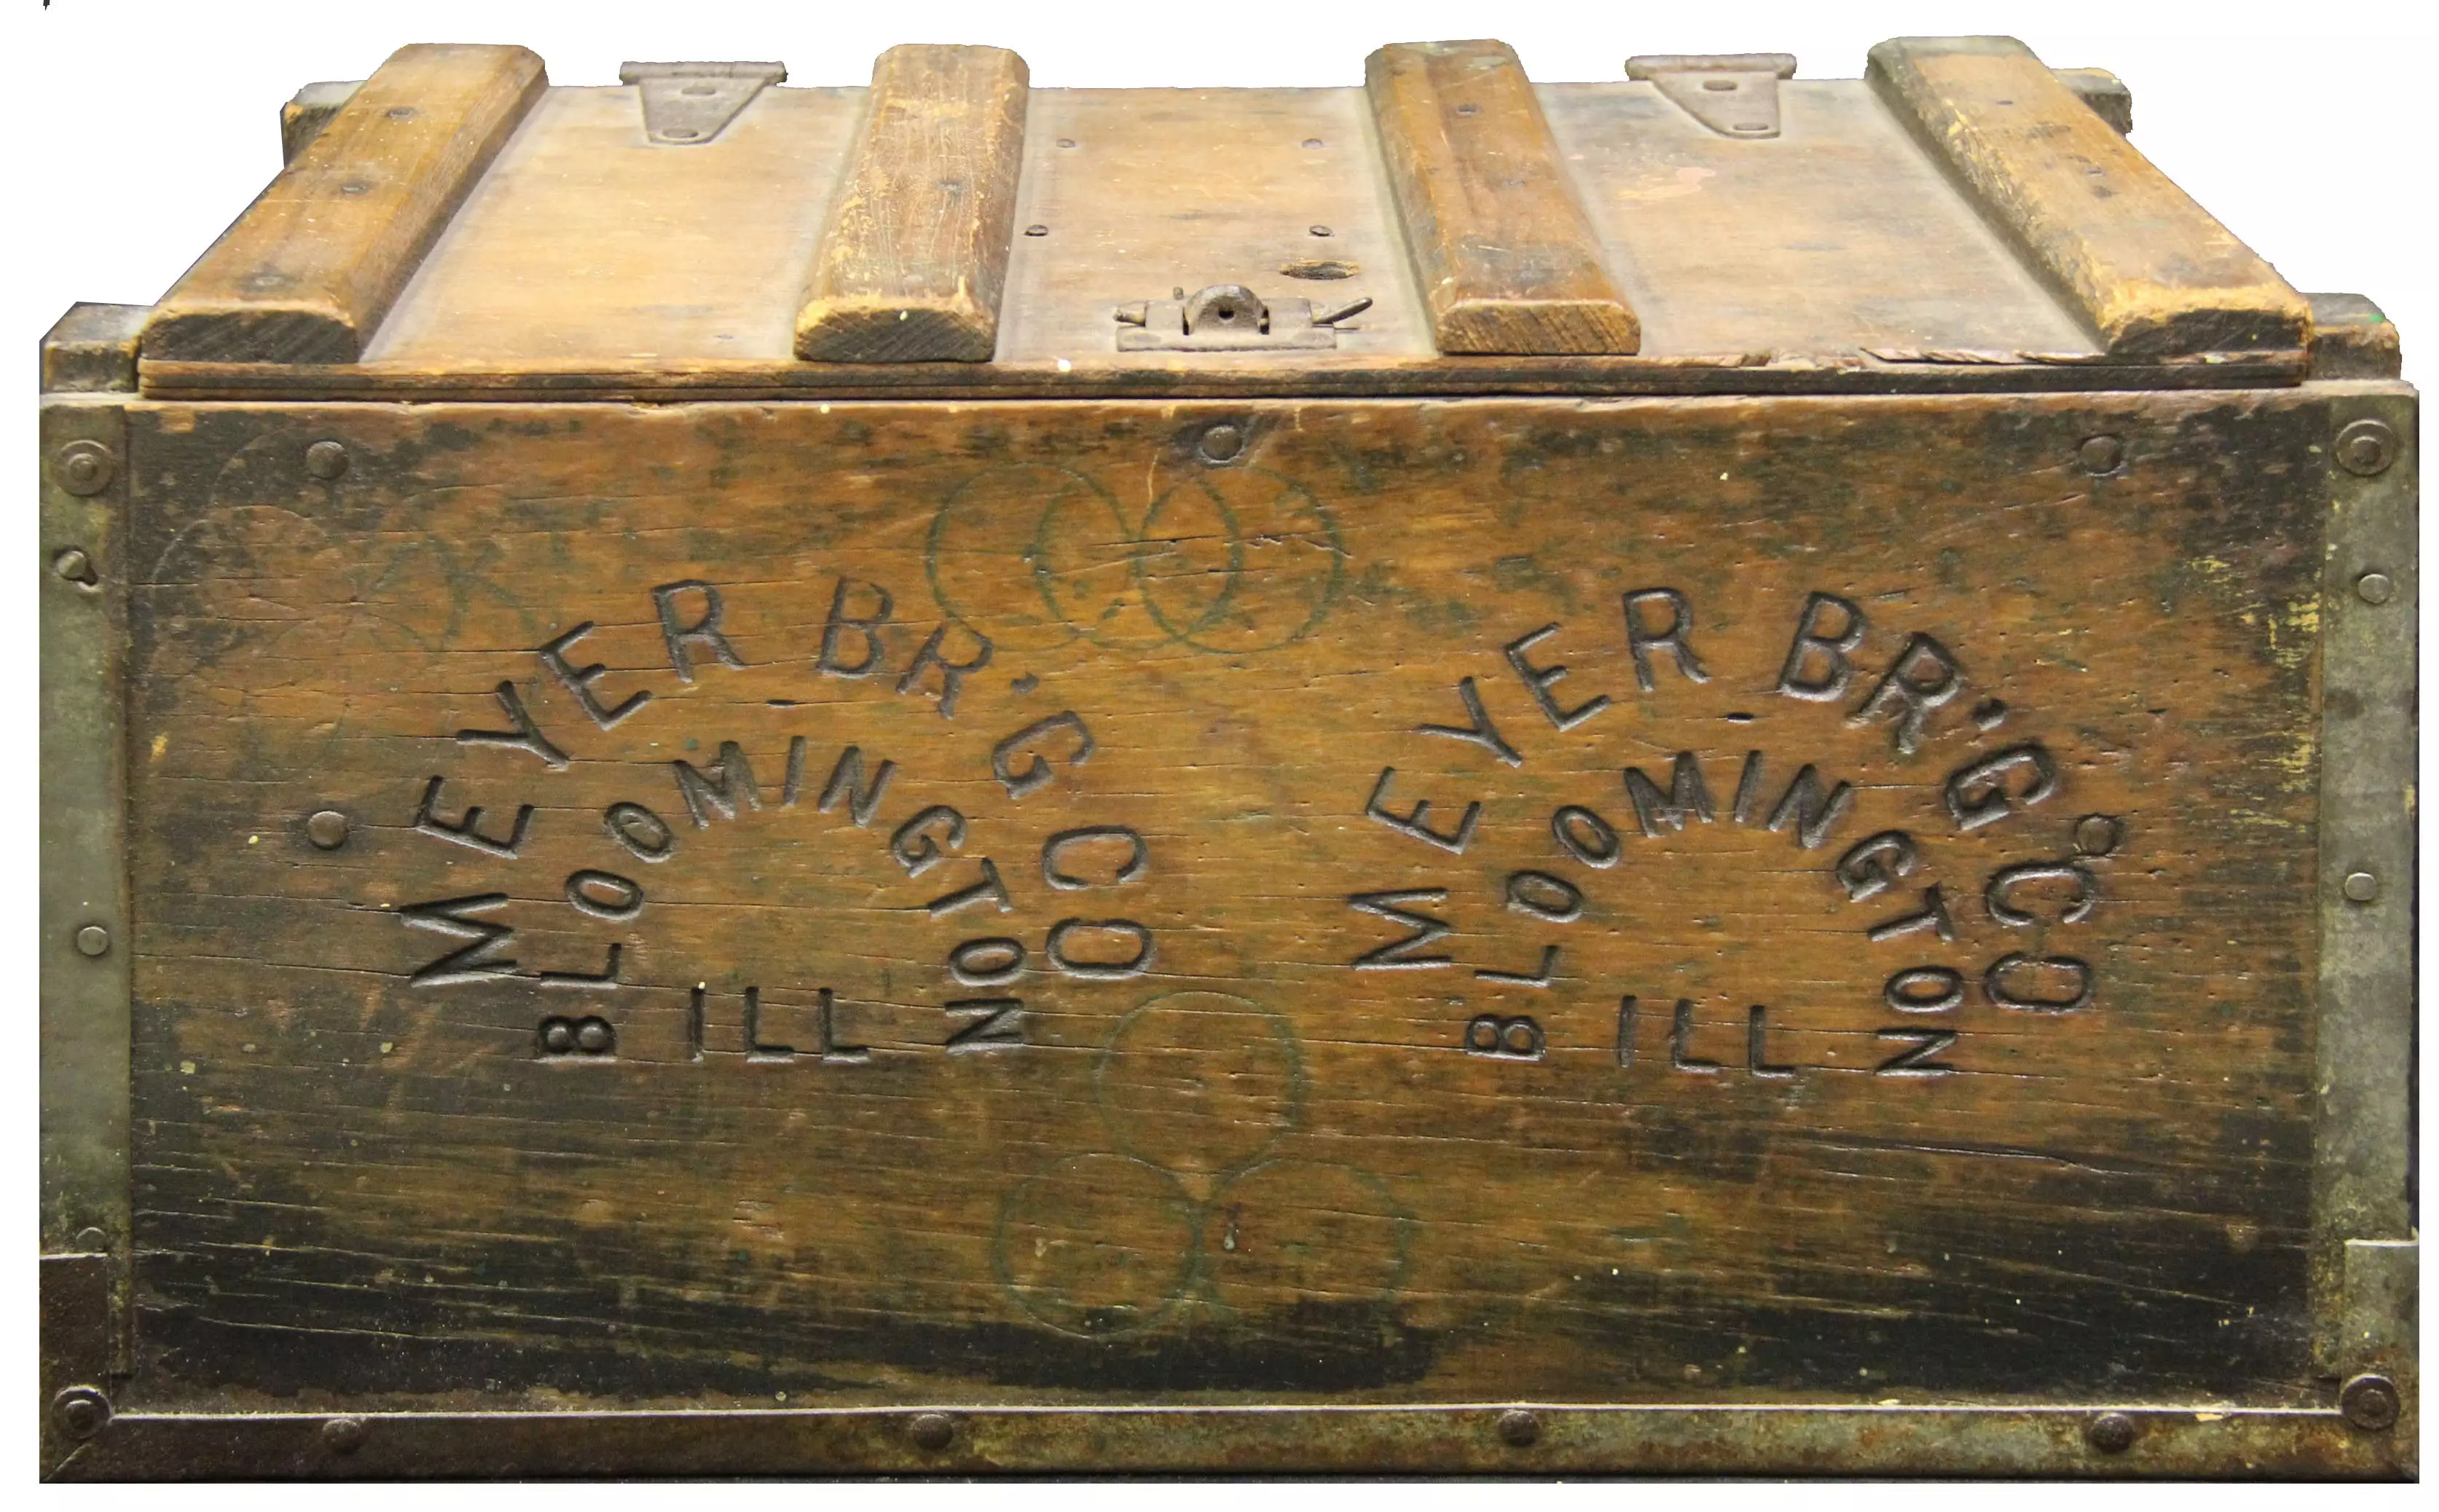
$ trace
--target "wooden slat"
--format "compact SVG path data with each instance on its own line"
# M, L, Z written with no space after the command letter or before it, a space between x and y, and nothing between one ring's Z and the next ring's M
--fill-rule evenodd
M2221 351L2301 348L2311 329L2308 304L2266 263L2163 174L2023 45L2011 37L1897 38L1871 50L1867 76L1900 116L2076 306L2114 357L2168 358Z
M141 347L146 359L295 364L353 362L462 198L546 85L542 60L515 46L421 44L401 48L368 80L157 307Z
M1479 41L1385 45L1366 61L1366 86L1388 168L1388 175L1442 353L1531 355L1632 354L1640 347L1640 323L1601 265L1598 240L1568 187L1543 113L1516 54L1503 42Z
M1016 53L994 47L909 44L890 48L876 62L865 127L852 156L796 322L795 353L808 360L860 363L988 362L993 354L1007 261L1029 92L1028 69Z

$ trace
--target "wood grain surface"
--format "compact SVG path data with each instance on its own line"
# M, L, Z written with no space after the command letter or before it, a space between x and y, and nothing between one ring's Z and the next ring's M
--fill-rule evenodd
M795 329L796 355L815 361L867 363L938 361L988 362L994 351L1025 131L1029 74L1020 56L1002 48L909 44L890 48L875 63L863 129L847 169Z
M160 302L143 341L145 355L170 360L264 363L353 362L471 187L546 86L542 60L522 47L418 44L401 48L366 80L235 223Z
M2305 346L2312 325L2306 300L2156 168L2021 43L2005 37L1895 39L1871 49L1867 77L1967 188L2077 305L2113 354L2162 357L2222 350L2289 349Z
M1640 326L1601 266L1599 244L1573 195L1534 88L1512 49L1497 41L1396 44L1380 48L1365 60L1366 88L1387 172L1439 350L1445 354L1631 354L1640 347Z
M2305 392L1757 400L132 407L136 1272L142 1391L164 1404L1225 1400L2126 1400L2169 1391L2271 1405L2303 1400L2313 1052L2315 677L2326 409Z

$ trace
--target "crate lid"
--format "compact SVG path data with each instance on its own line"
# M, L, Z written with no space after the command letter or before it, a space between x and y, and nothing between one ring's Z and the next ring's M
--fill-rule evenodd
M630 63L616 87L548 87L540 59L516 46L410 45L359 85L311 85L284 113L288 167L152 311L140 342L142 388L190 397L754 397L1769 392L2160 387L2300 382L2314 340L2312 306L2129 145L2127 91L2099 70L2053 70L2012 38L1884 42L1860 80L1805 80L1788 55L1633 58L1611 82L1535 85L1501 42L1389 44L1368 58L1361 89L1033 90L1023 59L999 47L905 45L881 55L867 87L788 87L778 63Z

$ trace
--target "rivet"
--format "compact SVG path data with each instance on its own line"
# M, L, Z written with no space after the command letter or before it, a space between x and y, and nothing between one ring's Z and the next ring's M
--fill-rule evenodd
M109 486L117 470L117 459L109 448L97 441L82 439L68 442L60 449L55 460L55 471L61 487L72 495L88 496L98 493Z
M2394 1426L2400 1415L2400 1400L2394 1384L2386 1378L2374 1374L2358 1375L2345 1383L2340 1394L2340 1411L2351 1425L2368 1432L2379 1432Z
M2356 586L2359 596L2367 603L2378 605L2388 602L2394 595L2394 587L2393 579L2384 573L2374 571L2365 573L2357 579Z
M2091 1448L2100 1453L2112 1455L2122 1453L2131 1448L2138 1434L2138 1426L2132 1418L2123 1414L2108 1413L2095 1417L2087 1427L2086 1439Z
M2335 456L2341 467L2356 475L2369 477L2383 473L2394 461L2397 449L2395 434L2387 423L2375 418L2360 418L2350 423L2340 431L2335 442Z
M575 1041L577 1047L588 1053L597 1054L609 1049L614 1037L606 1021L590 1016L578 1024L575 1031Z
M2089 857L2104 857L2113 852L2122 840L2124 826L2114 816L2093 812L2077 821L2073 837L2076 852Z
M71 1241L78 1252L89 1254L104 1253L110 1248L108 1235L99 1227L86 1227L78 1231Z
M305 469L311 476L326 481L337 479L347 471L349 464L349 454L342 443L328 439L312 443L305 451Z
M111 936L106 928L97 924L89 924L79 929L75 936L75 944L80 952L89 957L98 957L107 953L111 947Z
M2124 463L2125 448L2121 438L2112 435L2100 435L2086 438L2077 449L2078 462L2085 471L2093 475L2103 475L2116 471Z
M54 1420L62 1432L74 1439L89 1439L100 1431L111 1415L111 1405L101 1392L88 1386L72 1386L60 1391L53 1399Z
M2379 883L2376 875L2366 871L2355 871L2346 876L2342 884L2343 895L2350 900L2359 903L2367 903L2376 899L2379 891Z
M1035 223L1027 226L1024 232L1026 236L1035 238L1045 237L1049 234L1049 228L1046 224Z
M1242 452L1244 444L1244 432L1234 423L1220 422L1206 428L1197 442L1197 453L1203 460L1213 463L1225 463L1237 457Z
M343 1455L351 1454L361 1448L366 1436L366 1426L363 1419L350 1416L329 1418L322 1427L321 1433L324 1444L331 1452Z
M1497 1432L1504 1442L1514 1448L1527 1448L1537 1443L1540 1435L1540 1427L1538 1417L1531 1412L1521 1410L1511 1410L1502 1414L1497 1422Z
M925 1413L914 1417L909 1428L910 1437L917 1447L926 1451L936 1452L948 1448L954 1437L954 1425L948 1415L935 1413Z
M323 850L336 850L345 845L349 837L350 822L346 813L333 809L324 809L312 813L306 822L305 829L307 837L313 845Z
M80 548L69 547L58 552L52 560L52 569L55 575L62 579L89 587L98 583L98 574L88 554Z
M543 1041L546 1049L554 1053L563 1054L573 1050L576 1045L576 1029L567 1020L554 1018L546 1023L543 1030Z

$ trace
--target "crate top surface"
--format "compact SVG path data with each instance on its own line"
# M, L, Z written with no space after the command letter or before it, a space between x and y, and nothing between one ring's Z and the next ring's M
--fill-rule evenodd
M618 86L549 86L537 58L513 46L408 46L361 85L312 85L285 109L288 168L151 313L139 339L144 390L185 397L621 397L1750 392L2158 387L2300 382L2330 322L2127 144L2126 90L2100 70L2054 70L2008 38L1882 43L1860 80L1798 80L1789 57L1635 58L1614 82L1536 85L1501 43L1394 44L1371 55L1361 88L1174 90L1033 89L1017 55L992 47L894 47L863 87L789 87L779 64L629 64Z

